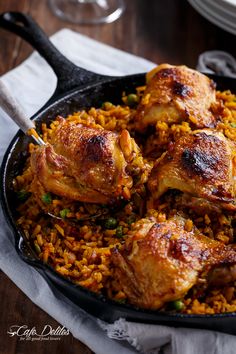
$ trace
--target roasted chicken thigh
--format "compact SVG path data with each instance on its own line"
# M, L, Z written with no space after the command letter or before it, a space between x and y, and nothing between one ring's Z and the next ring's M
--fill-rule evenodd
M201 234L194 226L191 232L185 230L186 219L180 217L176 217L164 222L157 222L151 219L142 219L135 224L132 232L127 237L124 251L114 250L112 258L115 269L115 274L123 290L128 298L129 302L139 307L156 310L163 306L167 302L172 301L183 297L193 285L197 284L199 280L208 278L209 283L213 285L218 284L220 280L222 285L236 279L236 252L230 246L226 246ZM227 274L227 278L221 276Z
M139 167L142 160L139 149L134 140L130 136L127 130L123 130L120 134L100 128L93 128L67 121L61 118L58 126L55 131L49 144L42 146L35 150L31 157L31 165L35 176L46 190L60 196L84 202L99 203L111 203L119 197L130 198L130 190L133 184L132 173L132 168L135 169L135 159L139 158ZM129 167L129 173L125 170Z
M218 204L222 207L231 210L236 210L236 205L235 201L236 193L236 163L235 159L236 153L235 144L221 133L210 129L198 130L182 136L175 142L170 145L168 150L156 163L152 171L148 182L148 186L153 198L157 199L169 189L176 189L193 196L205 199Z
M216 123L216 119L211 110L211 106L216 103L215 92L215 86L212 80L200 73L185 66L174 66L167 64L161 64L147 75L147 86L142 99L138 107L136 117L136 122L140 131L143 131L147 126L151 125L155 126L158 121L164 121L167 123L179 123L182 121L188 121L193 124L196 128L214 127Z

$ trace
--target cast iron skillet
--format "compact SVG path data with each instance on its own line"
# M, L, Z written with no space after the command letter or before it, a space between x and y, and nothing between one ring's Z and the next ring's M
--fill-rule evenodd
M12 188L12 179L21 172L26 156L27 146L30 140L19 131L10 144L5 154L1 168L1 201L6 218L14 232L15 240L15 247L20 257L27 263L37 269L48 282L52 282L68 298L91 314L104 320L110 322L122 317L132 321L155 323L180 327L191 327L211 329L229 333L236 334L236 313L212 315L194 315L167 313L143 310L109 300L101 295L97 295L79 286L74 284L57 273L49 266L39 260L22 232L15 223L16 216L14 194ZM54 119L58 114L65 116L75 111L93 106L98 107L105 101L110 101L114 103L120 103L121 94L124 90L128 93L133 92L134 88L145 83L145 75L141 74L119 77L109 77L96 74L75 66L56 49L37 25L29 16L21 13L8 12L0 15L0 26L19 35L27 41L43 56L54 71L58 80L55 92L43 108L32 117L39 129L42 122L48 122ZM220 90L229 89L236 93L236 81L230 78L220 77L211 75Z

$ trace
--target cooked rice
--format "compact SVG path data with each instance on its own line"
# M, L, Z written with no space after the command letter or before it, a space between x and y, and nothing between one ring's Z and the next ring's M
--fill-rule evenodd
M33 246L38 256L42 261L51 265L59 273L74 282L94 292L103 294L117 301L124 302L126 297L113 275L113 268L110 260L112 248L117 247L122 249L124 241L132 227L133 222L141 218L139 208L140 200L136 201L134 196L130 202L119 210L114 210L107 215L106 206L90 205L72 201L54 195L46 209L56 215L63 213L64 219L56 221L45 214L45 204L42 200L43 191L39 184L33 177L28 159L22 174L16 177L13 184L16 192L23 191L30 194L26 201L20 203L18 210L20 216L17 222ZM199 215L181 205L181 194L169 192L163 196L157 209L152 209L152 201L149 202L146 215L156 217L159 222L163 221L177 213L187 218L185 229L190 232L194 224L205 235L226 244L233 243L235 235L234 230L235 216L233 212L224 211L220 214L203 213ZM133 134L135 108L127 107L127 97L124 93L123 104L115 106L108 102L104 104L102 108L92 108L87 111L81 111L70 115L67 119L72 122L92 127L101 127L105 129L118 132L126 128ZM219 313L236 311L236 301L235 284L231 284L223 289L211 289L207 291L193 287L183 300L185 305L182 311L186 313L205 314ZM183 134L192 130L191 121L185 121L179 124L168 124L164 121L157 123L155 131L148 136L145 142L139 136L135 136L147 161L152 165L153 161L164 152L169 142L174 140ZM236 142L236 96L229 91L217 92L217 103L221 108L221 119L216 128L229 138ZM118 221L116 229L105 229L98 220L83 221L76 225L67 222L67 220L79 219L86 214L93 214L102 210L104 220L110 215ZM48 126L43 123L41 136L45 142L49 142L54 131L59 123L57 119ZM141 97L145 87L137 88L138 95L144 102L148 101L148 97ZM29 154L38 147L31 143L29 147ZM145 185L141 184L141 188L145 195Z

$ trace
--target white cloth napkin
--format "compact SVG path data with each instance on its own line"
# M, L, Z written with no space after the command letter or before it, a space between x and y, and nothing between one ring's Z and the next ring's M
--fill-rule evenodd
M215 50L211 50L213 51L207 51L201 54L198 59L197 70L207 73L215 73L220 75L224 75L229 77L236 78L236 61L234 57L228 53L223 51Z
M14 248L14 240L12 232L7 225L0 207L0 267L17 286L35 303L64 326L68 328L73 335L88 346L97 354L128 354L140 352L145 353L185 354L210 354L235 353L236 337L215 332L180 328L179 329L162 326L133 323L121 319L112 324L105 323L89 315L68 300L50 284L33 268L25 264L18 256ZM67 57L80 66L99 73L114 75L122 75L148 71L155 65L146 60L120 51L90 39L72 31L65 29L52 36L52 41ZM15 69L3 76L2 79L9 88L14 96L19 100L25 111L29 116L36 112L47 100L53 92L56 85L56 79L52 71L43 59L34 52L25 62ZM18 129L0 109L0 162L9 143ZM93 56L96 51L96 60Z

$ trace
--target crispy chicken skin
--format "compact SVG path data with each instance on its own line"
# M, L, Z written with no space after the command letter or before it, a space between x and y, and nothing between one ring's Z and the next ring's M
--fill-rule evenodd
M155 164L148 181L148 186L154 199L157 199L169 189L176 189L194 196L205 199L211 202L218 203L222 207L229 210L236 210L235 196L236 190L236 183L235 178L236 174L235 157L235 145L221 133L213 130L204 129L195 131L190 134L183 135L175 143L171 143L168 150Z
M138 130L143 131L148 125L155 125L159 121L163 121L167 123L177 123L183 121L190 121L197 128L214 127L216 124L216 119L211 111L211 105L216 102L215 93L215 86L212 80L200 73L185 66L174 66L167 64L161 64L147 75L147 86L142 99L137 109L136 120L138 124Z
M167 302L176 300L184 296L193 285L197 284L199 277L202 279L208 277L211 285L221 280L221 285L236 279L236 252L228 246L226 246L203 235L194 227L191 232L185 231L185 224L186 220L180 217L176 217L165 222L158 223L152 220L146 219L142 219L134 225L134 229L131 235L127 238L124 251L113 250L112 259L115 269L115 274L119 282L128 298L129 302L138 307L155 310L160 308ZM228 278L221 278L225 274L227 268Z
M129 198L129 192L133 182L132 178L126 171L126 167L129 167L136 155L140 153L138 147L127 131L123 130L120 134L97 128L93 128L82 125L69 122L60 117L60 122L52 138L51 144L39 147L31 156L31 163L32 169L36 177L47 191L51 192L63 197L84 202L99 203L109 203L122 196ZM123 194L126 187L125 196Z

